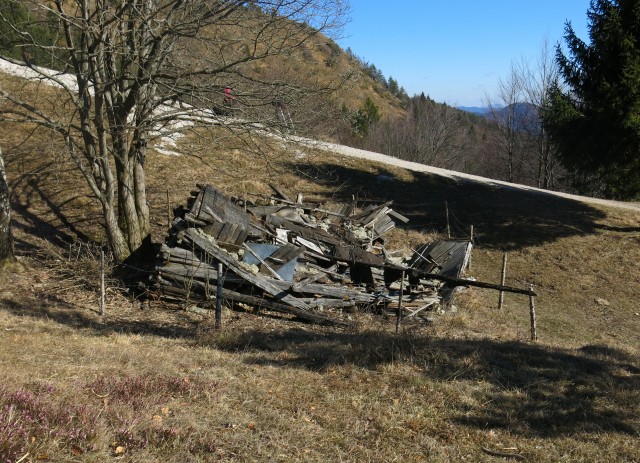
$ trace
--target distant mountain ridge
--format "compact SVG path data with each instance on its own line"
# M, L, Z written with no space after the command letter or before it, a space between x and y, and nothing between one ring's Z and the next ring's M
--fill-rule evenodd
M491 110L487 107L467 106L458 106L457 109L475 114L480 115L484 115Z

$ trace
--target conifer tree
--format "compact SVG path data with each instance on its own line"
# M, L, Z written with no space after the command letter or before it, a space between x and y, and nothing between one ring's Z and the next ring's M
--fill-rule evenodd
M566 56L559 45L556 52L561 75L567 86L567 90L563 92L557 84L544 115L552 137L559 147L562 162L574 174L574 183L580 192L621 199L631 199L640 195L640 0L592 0L587 14L590 44L577 37L570 23L566 24L564 40L568 51Z

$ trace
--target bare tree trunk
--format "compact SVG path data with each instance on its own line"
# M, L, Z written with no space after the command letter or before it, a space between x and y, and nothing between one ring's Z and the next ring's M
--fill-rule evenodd
M0 268L6 264L15 261L13 245L13 239L11 225L11 219L10 196L1 149L0 150Z
M118 223L118 219L113 204L103 203L103 213L105 221L106 233L110 248L115 258L119 262L123 262L130 254L130 250Z

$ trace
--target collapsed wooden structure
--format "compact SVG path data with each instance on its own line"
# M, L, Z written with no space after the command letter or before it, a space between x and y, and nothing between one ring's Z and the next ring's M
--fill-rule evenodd
M396 221L407 223L408 219L391 208L392 203L372 204L362 207L356 204L321 204L303 201L301 194L293 199L275 185L271 186L275 193L255 202L231 199L210 185L198 185L185 207L176 208L169 234L159 253L154 281L164 297L180 300L202 301L206 304L215 299L218 280L222 278L224 300L257 308L293 314L302 319L322 324L347 325L346 319L338 315L357 308L382 311L401 310L412 317L427 308L442 307L449 302L456 287L465 285L470 281L461 279L470 259L472 244L469 240L444 240L425 244L414 250L410 260L386 250L384 235L394 228ZM218 274L219 262L224 270L222 275Z

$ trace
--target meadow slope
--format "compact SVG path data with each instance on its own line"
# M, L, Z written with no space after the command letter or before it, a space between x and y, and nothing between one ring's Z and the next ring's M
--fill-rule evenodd
M503 252L509 255L507 285L536 287L540 341L529 343L528 302L525 297L507 295L504 310L496 310L497 292L470 288L456 298L457 311L406 323L398 336L393 321L372 313L350 314L358 328L348 332L315 327L273 314L225 310L223 330L213 331L211 319L157 299L132 295L115 277L108 281L106 316L97 312L98 245L104 242L98 206L55 138L35 128L2 123L0 140L12 190L19 269L0 274L0 371L0 459L8 461L103 461L113 458L130 462L271 461L503 461L485 450L515 454L528 461L638 462L640 425L640 308L635 300L640 291L640 212L634 204L625 207L474 179L349 156L337 148L320 148L278 137L237 138L221 128L186 135L175 146L184 156L166 156L151 150L147 162L154 242L161 242L167 229L167 209L183 203L196 183L210 183L233 195L249 198L269 191L268 182L276 181L291 193L299 192L312 201L394 201L394 208L411 219L392 233L387 248L407 250L444 232L446 202L454 235L466 237L472 224L477 239L470 275L485 281L498 281ZM15 79L2 78L2 86L27 86Z

